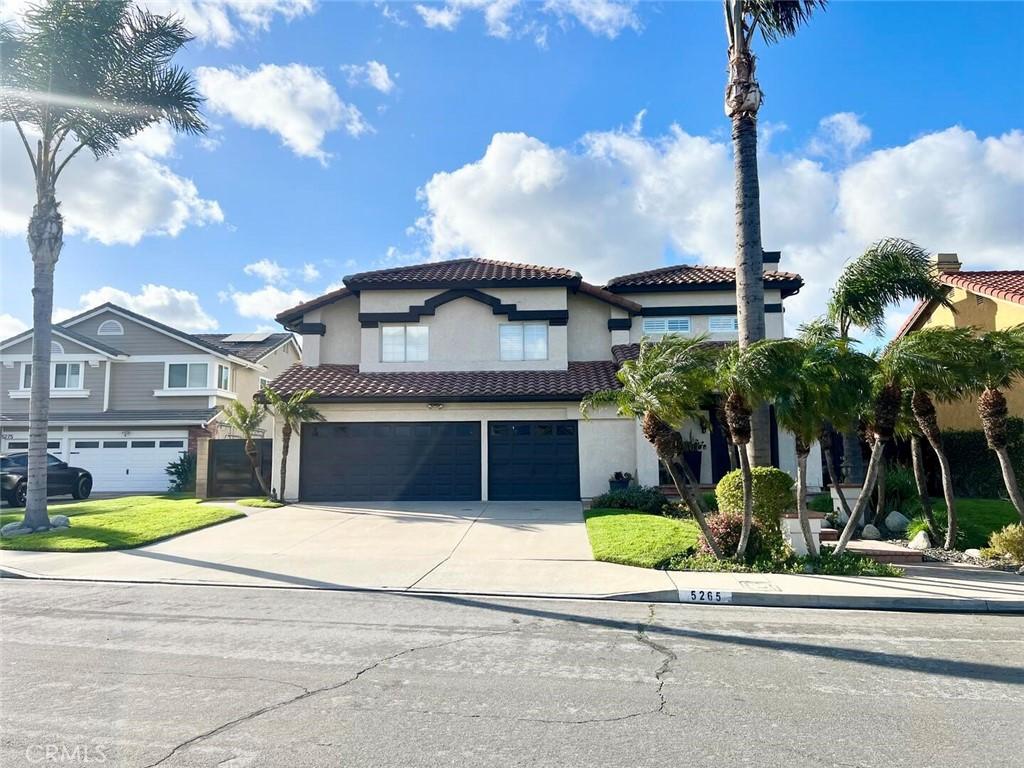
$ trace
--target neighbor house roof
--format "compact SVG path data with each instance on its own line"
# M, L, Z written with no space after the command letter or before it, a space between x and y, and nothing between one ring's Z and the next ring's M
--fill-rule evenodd
M604 288L614 293L637 293L659 291L671 291L733 289L735 285L735 268L718 266L684 264L671 266L624 275L611 279ZM781 289L784 298L799 291L804 284L800 274L786 272L771 271L764 273L764 283L768 287Z
M230 334L192 334L193 337L221 349L224 353L233 355L252 362L257 362L266 355L292 340L292 333L283 332L271 334L261 341L231 342L225 340Z
M608 361L569 362L567 370L436 371L426 372L363 373L354 365L325 364L315 367L293 366L270 384L271 388L286 397L297 391L311 389L318 393L312 402L391 401L401 402L466 401L576 401L596 391L619 387L616 377L617 362Z
M946 272L939 274L939 280L951 288L959 288L974 293L1018 304L1024 305L1024 270L987 270L985 271L968 271ZM921 319L935 306L936 302L932 301L919 301L912 310L896 334L897 339L914 328Z
M426 288L485 287L503 284L520 285L571 285L582 281L579 273L563 268L534 265L475 258L464 258L357 273L343 278L345 285L352 290L360 290L366 288L399 288L422 287Z

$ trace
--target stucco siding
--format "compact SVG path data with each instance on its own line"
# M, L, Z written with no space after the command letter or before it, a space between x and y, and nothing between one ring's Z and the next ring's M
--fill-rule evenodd
M611 307L606 303L584 295L574 294L568 296L569 319L567 329L568 361L586 361L612 359L611 350L612 342L608 324L611 314Z
M305 337L304 342L304 351L309 343L319 344L319 362L335 364L358 364L360 360L360 326L358 319L360 308L360 297L351 296L343 299L306 315L305 322L319 322L324 324L326 331L322 337ZM383 311L399 311L397 310L379 310Z
M690 317L691 327L690 335L707 335L712 341L735 341L738 337L738 333L709 333L709 314L688 314L683 307L728 307L720 313L725 316L735 314L736 297L734 291L690 291L674 292L666 291L648 293L628 294L627 297L645 307L681 307L679 315ZM781 338L785 336L783 312L770 312L765 315L766 338ZM643 337L643 318L637 315L633 320L629 336L630 341L636 343ZM766 290L765 295L765 304L782 304L781 292L777 290Z

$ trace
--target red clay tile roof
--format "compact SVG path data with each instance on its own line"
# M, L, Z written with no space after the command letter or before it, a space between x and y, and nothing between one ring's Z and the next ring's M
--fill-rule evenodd
M582 280L577 288L577 292L586 294L605 302L627 310L633 313L639 313L642 309L641 305L626 298L615 294L603 288L598 287Z
M318 393L312 402L349 401L396 401L400 402L542 400L575 401L593 392L619 386L616 376L617 362L610 361L569 362L567 370L533 370L361 373L355 365L326 364L315 367L292 366L269 385L283 397L303 389L313 389Z
M730 288L735 285L735 268L705 265L675 265L621 276L611 279L605 287L611 292L642 292L652 290L705 290L719 288ZM765 273L764 278L766 285L781 288L784 296L795 294L803 285L802 277L795 273L770 271Z
M474 258L465 258L391 268L354 274L344 277L345 284L355 290L372 287L378 288L397 287L467 287L469 283L479 288L481 284L508 283L540 283L573 284L582 280L578 273L568 269Z
M346 287L342 287L313 299L290 308L279 313L275 318L277 322L286 325L291 322L300 319L305 313L346 297L353 295L353 292Z
M992 270L990 271L964 271L943 273L940 278L944 284L1019 304L1024 304L1024 270L1006 270L1000 271Z
M639 357L640 343L631 343L629 344L613 346L611 350L616 364L620 366L624 362L628 360L634 360Z

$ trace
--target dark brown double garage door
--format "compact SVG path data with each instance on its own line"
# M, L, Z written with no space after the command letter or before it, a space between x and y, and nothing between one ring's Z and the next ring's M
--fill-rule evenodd
M303 500L364 501L481 500L481 424L477 422L362 422L307 424L303 426L301 448L300 496ZM555 500L579 498L579 467L577 421L513 421L488 423L488 498L492 500Z

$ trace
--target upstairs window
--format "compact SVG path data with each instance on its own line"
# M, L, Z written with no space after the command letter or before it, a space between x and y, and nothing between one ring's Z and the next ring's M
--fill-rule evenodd
M397 326L381 326L381 358L383 362L422 362L428 360L428 327L419 325Z
M56 341L51 341L51 354L57 354L62 355L65 351L63 347L60 343Z
M548 360L548 326L544 323L519 323L499 325L499 352L501 361Z
M688 317L677 316L675 317L644 317L642 323L642 332L646 335L663 335L675 333L683 334L690 333L691 329L691 319Z
M709 317L708 328L710 332L721 333L738 333L738 320L736 315L730 316L713 316Z
M82 363L53 363L51 369L51 389L72 390L82 389ZM22 389L31 389L32 373L32 363L25 363L22 368Z
M166 389L205 389L208 385L208 363L169 363L167 367L167 376Z
M228 366L222 365L217 365L217 388L221 390L229 390L230 376L230 372Z
M124 335L124 329L121 323L116 320L110 319L102 322L98 327L97 334L101 336L120 336Z

